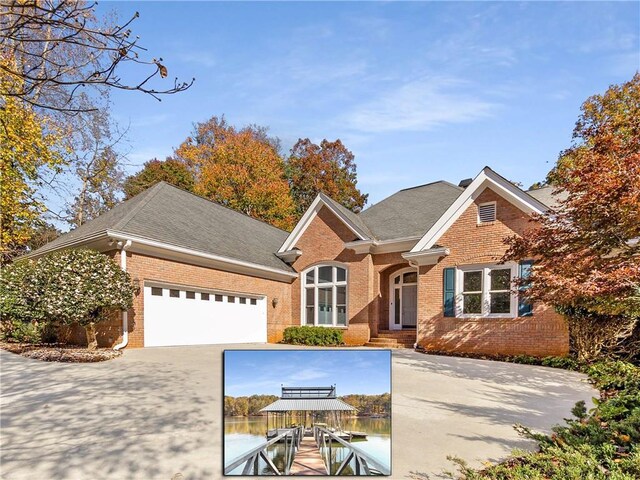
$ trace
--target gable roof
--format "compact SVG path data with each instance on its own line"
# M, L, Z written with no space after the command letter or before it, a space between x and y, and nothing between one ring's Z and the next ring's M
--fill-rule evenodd
M475 177L471 183L446 210L414 246L410 253L416 253L431 249L437 241L468 207L485 188L490 187L494 191L517 207L529 214L536 213L542 213L548 209L546 205L498 174L488 167L484 167L482 171Z
M310 224L322 207L326 207L346 226L361 240L367 240L372 238L371 233L364 222L354 213L326 195L320 192L309 207L277 251L279 253L284 253L296 248L296 243Z
M136 196L116 206L104 214L53 241L28 255L35 256L101 235L106 235L111 232L143 238L168 245L288 272L294 271L274 254L288 235L285 231L164 182L160 182Z
M433 225L464 190L464 189L445 181L438 181L432 183L402 190L390 196L360 213L359 217L368 227L375 239L382 240L421 236Z

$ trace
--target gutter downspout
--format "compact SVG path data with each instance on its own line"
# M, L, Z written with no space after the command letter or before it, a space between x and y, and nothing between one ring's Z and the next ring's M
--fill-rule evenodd
M118 344L112 348L117 351L127 346L128 342L128 311L124 310L122 312L122 341ZM131 240L127 240L126 242L118 242L118 246L121 247L120 254L121 252L120 258L121 268L125 273L127 270L127 260L126 251L132 244Z

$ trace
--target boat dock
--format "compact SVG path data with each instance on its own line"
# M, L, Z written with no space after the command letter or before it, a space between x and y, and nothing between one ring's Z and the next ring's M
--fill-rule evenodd
M302 438L300 445L296 453L290 470L288 475L326 475L327 473L324 461L313 436L307 436Z
M243 475L311 475L321 476L334 475L349 475L365 476L390 475L388 467L378 461L365 452L339 437L335 433L324 427L314 426L310 431L302 426L283 430L283 432L225 465L224 474L229 475L241 466L243 471L235 473ZM269 453L269 448L279 442L284 442L284 463L282 467L277 467ZM340 465L332 465L332 450L337 443L348 450Z

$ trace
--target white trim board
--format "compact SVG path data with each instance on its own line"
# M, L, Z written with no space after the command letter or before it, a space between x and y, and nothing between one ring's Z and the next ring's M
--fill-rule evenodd
M414 246L410 253L415 253L432 248L439 239L466 210L487 187L523 211L528 214L547 212L548 207L525 192L486 166L474 179L440 218Z
M212 268L264 278L290 282L298 277L297 273L264 266L253 263L207 253L152 240L118 231L107 230L108 236L117 240L132 240L132 245L129 250L146 254L188 263L193 263Z
M364 233L359 230L357 226L336 209L328 202L322 198L322 193L317 196L278 251L278 253L284 253L296 246L296 243L306 230L323 206L327 208L351 230L356 236L362 240L367 240L368 238Z

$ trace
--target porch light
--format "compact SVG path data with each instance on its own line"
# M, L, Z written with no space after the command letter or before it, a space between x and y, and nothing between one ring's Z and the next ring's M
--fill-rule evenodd
M274 297L272 300L272 305L274 308L278 305L279 301L278 298Z

